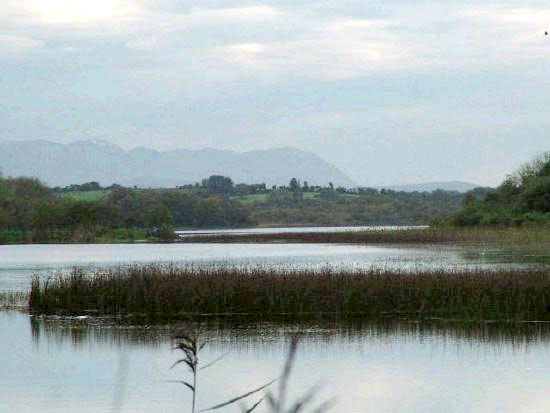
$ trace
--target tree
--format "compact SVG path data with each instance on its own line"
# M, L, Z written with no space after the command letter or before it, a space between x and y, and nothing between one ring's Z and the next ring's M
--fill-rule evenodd
M233 188L233 183L231 178L220 175L211 175L206 181L206 187L209 193L218 194L228 194L232 192Z
M527 186L523 194L523 198L525 199L527 207L530 211L550 212L550 176L546 176L531 181Z
M300 185L297 179L296 178L292 178L290 181L289 186L290 191L294 192L298 192L300 189Z
M79 185L79 189L78 190L82 192L91 191L97 191L102 189L101 185L98 182L94 181L90 181L92 182L88 182L81 185Z

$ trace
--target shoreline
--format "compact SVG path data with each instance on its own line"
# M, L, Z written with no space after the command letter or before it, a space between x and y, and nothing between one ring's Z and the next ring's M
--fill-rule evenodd
M224 230L224 232L208 232L218 230L196 230L196 234L191 231L176 231L173 239L145 238L111 238L105 237L92 240L57 240L34 242L5 242L0 245L33 245L114 244L131 244L202 243L239 243L278 244L282 243L329 244L406 244L471 243L489 243L497 245L508 245L512 244L527 245L538 243L550 243L550 228L544 226L540 227L529 226L521 227L469 227L465 228L445 227L373 227L367 230L358 230L348 229L353 227L342 227L342 231L334 230L328 231L292 232L291 228L305 228L303 227L280 227L289 228L289 232L259 233L230 233L246 230L237 228Z

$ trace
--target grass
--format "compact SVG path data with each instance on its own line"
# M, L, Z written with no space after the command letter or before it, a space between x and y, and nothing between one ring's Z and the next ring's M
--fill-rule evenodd
M221 317L243 315L265 321L289 320L355 319L426 319L493 320L510 321L531 320L550 321L550 269L493 272L479 269L450 272L446 270L408 272L384 270L341 271L335 270L295 272L261 267L244 268L220 267L201 268L150 265L144 266L119 267L88 273L76 268L71 274L44 281L33 279L29 302L30 311L34 314L55 314L76 315L83 314L108 315L159 322L205 317Z
M102 200L107 198L110 194L110 190L97 190L95 191L77 191L60 193L59 196L61 198L66 198L79 201L84 201L93 202Z
M124 243L145 240L149 238L145 230L139 229L119 228L121 229L111 229L104 232L98 235L95 239L95 243Z
M4 292L0 292L0 309L20 308L27 307L29 300L29 293L20 291L8 291Z
M88 244L111 243L132 243L138 241L159 242L159 240L148 235L146 230L137 228L123 228L88 230L81 228L74 229L61 229L51 230L42 234L38 239L32 231L0 231L0 245L45 244Z
M337 243L360 244L424 244L460 242L477 243L507 244L509 245L550 243L550 229L545 227L497 228L493 227L471 228L431 227L422 229L415 228L398 230L375 229L366 231L349 231L317 233L290 233L268 234L224 234L187 236L178 242L245 243Z
M269 193L263 193L261 194L255 194L235 196L232 199L242 204L242 205L251 206L257 203L266 203L269 199ZM307 192L303 193L303 200L309 200L314 199L319 197L319 193Z
M232 199L244 205L250 206L255 204L256 203L262 203L266 202L268 198L268 194L252 194L250 195L244 195L231 197L231 200Z

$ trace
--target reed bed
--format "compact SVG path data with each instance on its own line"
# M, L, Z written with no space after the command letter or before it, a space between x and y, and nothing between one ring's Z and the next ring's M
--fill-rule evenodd
M546 227L487 227L465 228L441 227L414 228L394 230L382 229L376 229L365 231L351 231L316 233L290 233L268 234L217 234L187 235L179 239L178 242L187 243L203 242L208 243L339 243L382 244L388 243L395 244L426 244L452 242L513 244L536 244L545 243L550 244L550 229Z
M8 291L4 292L0 292L0 309L22 308L27 306L29 301L29 293L20 291Z
M468 320L550 320L550 270L542 268L522 271L505 271L467 270L451 272L445 270L412 272L385 270L340 271L329 269L318 272L310 271L294 272L282 269L270 269L265 267L239 268L223 267L203 268L148 265L144 266L118 267L90 273L76 267L69 275L61 275L48 280L33 279L29 302L30 311L34 314L63 314L68 315L91 314L143 318L147 320L165 321L207 316L216 317L243 315L261 320L362 319L393 318L420 319L438 318Z

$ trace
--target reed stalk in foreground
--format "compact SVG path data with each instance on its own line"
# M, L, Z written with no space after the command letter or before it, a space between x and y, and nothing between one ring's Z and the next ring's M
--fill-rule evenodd
M376 270L340 271L333 268L318 272L308 270L299 272L266 267L236 268L229 267L183 268L172 266L148 265L144 266L120 267L88 273L81 269L75 269L71 274L44 281L34 278L29 303L31 313L76 315L87 314L129 317L138 322L141 317L149 322L167 322L195 317L219 317L243 315L261 320L324 319L354 319L404 318L413 319L441 318L468 320L550 320L550 269L490 271L480 269L449 272L443 269L411 271Z
M251 413L266 400L269 413L302 413L306 407L312 404L319 389L319 386L313 386L306 393L287 408L287 402L290 376L295 359L298 342L298 338L293 336L282 373L280 377L261 386L229 400L198 411L199 413L223 409L239 402L243 402L250 397L269 388L273 384L278 381L279 385L277 394L269 391L249 408L243 404L240 409L244 413ZM210 367L220 360L223 356L199 368L199 352L208 343L205 341L201 342L197 333L193 334L186 333L176 337L178 342L175 348L185 353L183 358L176 361L171 368L181 364L185 364L192 376L191 382L183 380L171 380L171 382L182 384L192 393L191 413L196 413L197 393L197 380L198 372ZM332 405L335 400L329 400L318 406L313 412L321 413L327 411Z
M318 385L312 387L298 399L287 407L289 380L295 359L298 343L298 337L293 337L290 346L282 374L279 380L278 394L268 392L266 397L269 410L270 413L298 413L302 412L313 403L317 394L320 389ZM315 413L322 413L329 410L335 402L335 399L329 399L318 406L312 411Z
M198 373L212 366L224 356L222 356L203 366L199 366L199 359L198 357L199 351L203 349L207 342L199 342L199 334L181 334L175 338L179 341L175 348L184 352L184 357L176 361L171 368L183 363L187 366L188 370L192 376L192 381L179 380L171 381L172 382L183 384L187 389L191 391L192 395L191 413L196 413L197 394L198 390L197 383ZM273 380L265 384L242 395L233 398L227 401L208 408L203 409L198 412L204 412L218 410L243 400L263 390L272 384L277 380ZM252 412L255 408L259 406L263 400L263 398L254 404L252 408L246 409L246 413Z

